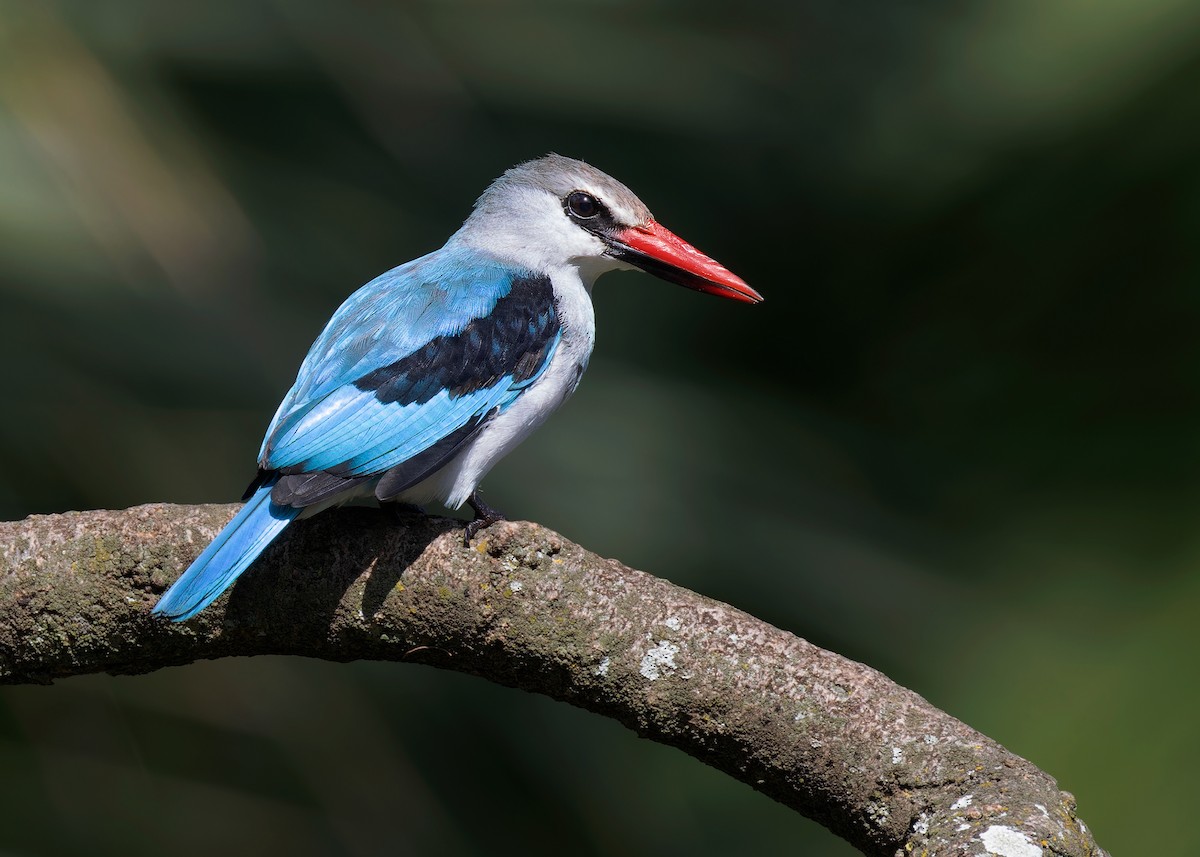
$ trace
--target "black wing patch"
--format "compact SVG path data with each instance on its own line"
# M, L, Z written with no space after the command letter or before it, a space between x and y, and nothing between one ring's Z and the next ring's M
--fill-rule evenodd
M509 375L517 385L536 377L549 358L561 330L552 285L547 276L530 276L515 278L510 292L498 300L488 316L471 320L458 334L437 337L412 354L360 377L353 385L363 392L372 392L381 404L423 404L445 389L454 397L485 389ZM380 479L374 493L381 500L390 499L422 481L448 462L497 413L495 409L451 430L435 444L382 474L348 475L335 467L305 473L299 465L278 471L261 469L248 490L248 495L271 479L279 477L272 490L272 502L300 509L335 497L365 482Z
M364 375L354 382L355 387L365 392L373 392L380 403L405 405L426 402L445 389L454 398L489 387L508 374L519 384L536 376L546 362L561 329L550 279L545 276L527 276L514 279L511 290L498 300L489 315L471 320L458 334L437 337L406 357Z

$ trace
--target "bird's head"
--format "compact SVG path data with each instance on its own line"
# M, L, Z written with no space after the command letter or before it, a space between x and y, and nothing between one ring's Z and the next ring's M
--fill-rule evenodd
M739 277L656 222L647 207L623 184L582 161L553 154L513 167L493 183L477 201L475 209L457 236L481 249L500 254L534 270L549 270L566 265L576 266L588 287L604 271L622 268L638 268L670 282L700 291L751 303L761 302L762 297Z

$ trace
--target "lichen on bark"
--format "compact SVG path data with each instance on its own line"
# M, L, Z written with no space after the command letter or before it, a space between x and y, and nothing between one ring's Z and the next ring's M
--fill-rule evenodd
M732 607L593 554L535 523L501 522L464 547L459 522L414 515L401 521L369 509L340 509L293 525L228 594L188 623L170 624L149 614L157 598L236 511L237 506L175 506L156 504L127 510L69 513L0 524L0 683L49 682L58 677L92 672L137 673L206 658L279 652L335 660L370 659L419 662L466 672L563 700L616 719L644 736L679 748L834 830L868 855L986 854L987 837L1019 837L1047 855L1104 855L1052 777L867 666L821 649Z

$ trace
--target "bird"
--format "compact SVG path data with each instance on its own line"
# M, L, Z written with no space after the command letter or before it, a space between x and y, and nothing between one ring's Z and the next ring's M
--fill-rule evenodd
M583 161L553 153L509 168L482 193L464 223L439 249L387 271L351 294L337 309L304 358L295 381L271 420L258 455L258 469L243 498L245 505L162 596L151 612L177 623L191 618L217 599L292 522L356 498L416 506L436 502L454 510L467 503L475 514L464 533L466 541L504 517L479 496L481 478L574 393L594 346L595 322L591 291L598 276L614 269L639 269L671 283L753 305L764 298L745 281L659 224L645 205L624 184Z

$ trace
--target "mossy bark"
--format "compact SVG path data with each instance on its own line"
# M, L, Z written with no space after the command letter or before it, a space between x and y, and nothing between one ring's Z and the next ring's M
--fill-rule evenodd
M155 600L234 513L236 507L150 505L127 510L69 513L0 524L0 683L50 682L57 677L93 672L138 673L205 658L280 652L341 661L360 659L410 661L445 667L554 697L615 718L642 736L677 747L834 830L868 855L1104 855L1075 813L1074 801L1050 776L867 666L843 658L725 605L594 554L533 523L501 522L464 547L460 523L415 515L401 520L369 509L336 510L292 526L228 594L188 623L172 624L149 615Z

